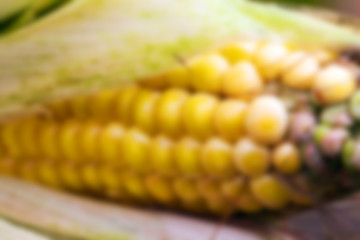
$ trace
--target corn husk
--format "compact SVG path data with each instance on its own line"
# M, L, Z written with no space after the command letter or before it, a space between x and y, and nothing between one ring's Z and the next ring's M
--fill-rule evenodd
M205 221L194 218L189 218L163 212L134 209L113 204L109 204L94 200L87 199L46 189L41 187L4 177L0 177L0 215L4 216L14 221L27 225L36 229L42 230L70 238L93 240L156 240L160 239L179 240L208 240L218 228L216 222ZM222 226L213 240L228 239L257 240L263 239L259 236L241 227Z
M267 6L244 0L200 0L196 1L184 0L169 1L163 0L149 0L145 2L138 0L74 0L42 19L21 29L0 37L0 115L23 112L39 107L42 103L56 99L63 98L130 83L146 76L151 76L170 68L182 58L212 48L219 44L239 38L250 37L285 37L305 43L331 45L349 45L360 42L360 35L352 30L276 6Z
M1 239L8 240L20 240L18 239L25 240L50 240L50 238L43 236L40 235L40 234L29 231L15 225L4 220L0 219L0 235Z

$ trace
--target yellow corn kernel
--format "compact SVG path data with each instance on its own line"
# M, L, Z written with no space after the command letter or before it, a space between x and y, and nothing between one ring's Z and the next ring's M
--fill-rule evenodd
M107 165L100 167L99 170L101 178L101 182L102 182L105 188L116 190L114 189L119 189L122 187L121 178L121 173L118 168L115 168L111 165Z
M0 159L0 174L6 176L15 176L16 174L17 161L15 161L12 159Z
M191 85L195 90L200 91L212 93L219 93L221 90L221 77L224 72L228 69L228 64L225 58L220 55L216 54L211 54L206 56L200 57L190 62L188 66L189 68Z
M62 126L59 131L59 147L61 151L62 155L65 160L74 161L79 161L82 159L82 155L79 151L79 144L80 146L78 139L79 134L80 126L77 122L68 122Z
M206 179L199 179L196 184L199 192L204 199L206 199L206 201L221 201L223 200L223 196L221 194L221 187L219 182L214 180Z
M198 138L203 139L213 135L214 131L214 116L216 108L218 101L214 96L206 94L195 94L188 99L183 105L182 110L182 118L185 129L189 134Z
M214 123L216 131L220 136L228 140L232 141L238 139L244 135L245 126L244 125L247 106L245 102L233 100L225 100L220 102L216 109L214 119Z
M236 177L236 178L229 179L222 181L220 188L221 188L221 193L228 199L232 201L236 200L237 199L241 196L245 186L245 182L244 178L240 177Z
M103 166L98 169L100 176L101 185L105 188L101 190L104 191L110 198L123 201L127 201L130 199L127 190L125 189L124 182L123 174L122 173L118 168L114 168L114 166L109 165Z
M188 97L188 93L186 91L178 89L170 89L161 94L156 104L155 109L155 120L157 125L157 129L161 132L169 135L170 136L179 136L183 131L181 119L181 109L184 102Z
M91 116L101 120L106 120L110 118L113 114L113 110L115 106L115 101L118 94L118 90L103 90L91 96L89 102L90 104L89 108L90 114Z
M99 137L99 147L102 159L104 159L107 163L111 163L117 166L122 164L121 159L123 149L124 151L125 144L123 140L124 138L124 131L123 127L119 124L115 123L114 123L107 125L101 132L101 133Z
M270 156L269 152L266 148L259 145L249 139L243 139L238 141L234 149L234 160L237 168L244 174L250 176L258 176L262 175L269 169L270 163Z
M82 172L80 174L84 184L88 190L89 189L92 192L96 193L100 193L103 188L103 185L101 179L100 180L99 166L95 164L89 163L79 168L81 169L78 170Z
M150 164L151 166L154 171L163 175L170 175L174 174L175 170L175 161L174 163L172 148L173 144L171 140L167 138L162 136L158 136L150 142L149 149L148 158L149 156Z
M228 44L221 49L220 52L227 60L229 63L233 64L242 61L246 60L250 60L252 59L258 44L256 41L240 41L242 42L237 42L232 44Z
M100 135L101 137L101 128L98 124L94 123L89 123L82 127L79 133L79 150L82 154L83 156L83 160L87 160L85 161L91 160L95 161L99 160L100 156L100 150L99 145L101 142ZM109 142L107 147L111 147L108 145L111 145L113 141L109 141L109 139L104 136L102 136L104 141L108 140ZM109 134L109 130L105 130L104 135Z
M198 190L204 199L204 202L208 210L212 213L217 215L219 214L223 214L228 213L231 209L232 206L229 203L226 199L221 193L221 188L219 183L215 181L207 180L199 180L197 184L198 188Z
M283 183L275 177L271 175L264 175L257 178L251 180L250 187L253 194L258 201L265 207L276 210L282 209L289 203L290 199L289 191Z
M243 61L245 62L240 62L233 66L223 74L221 79L222 83L222 90L224 94L228 96L246 99L250 99L257 95L263 91L264 86L263 82L258 73L256 69L252 63Z
M149 193L152 197L154 199L158 202L165 205L166 206L172 206L176 201L175 192L174 194L173 189L171 184L171 180L164 177L162 177L158 175L150 175L145 178L145 184L147 189Z
M123 143L123 151L122 158L126 166L138 172L143 172L147 171L150 167L148 163L148 157L150 141L149 137L142 132L136 129L131 129L124 134Z
M294 65L293 65L284 72L282 76L282 82L287 86L291 88L302 90L306 90L311 89L314 83L315 79L316 76L320 69L320 65L318 61L314 58L310 56L304 56L303 58Z
M289 123L288 114L286 108L282 102L276 98L271 96L262 96L255 99L248 107L245 120L245 127L248 134L253 138L258 141L262 143L269 144L273 144L279 142L284 136L287 130Z
M61 163L57 168L58 174L59 172L59 177L63 185L68 189L76 191L84 191L85 189L84 184L77 166L73 164L69 163Z
M252 213L256 213L262 210L262 206L261 205L253 195L247 186L246 188L244 188L241 194L235 203L237 208L238 209L243 212L251 214Z
M46 158L54 160L61 158L62 154L62 153L59 147L59 138L60 130L57 124L53 122L45 122L41 129L39 129L39 133L38 140L40 155Z
M132 102L131 111L131 115L132 123L136 126L145 131L149 133L151 133L155 132L155 117L154 119L155 111L156 101L158 98L158 94L157 92L144 89L141 89L135 96L135 97Z
M297 147L295 146L291 143L283 143L276 147L273 153L272 160L273 158L273 164L278 171L285 174L293 174L299 171L301 167L301 163L300 154Z
M218 216L222 216L227 215L234 211L234 207L226 201L224 200L212 200L210 199L204 202L209 212L210 213Z
M30 182L39 182L39 180L35 170L36 169L36 165L32 162L28 161L23 161L18 167L18 175L23 179Z
M168 86L169 85L168 81L168 77L167 73L159 75L149 77L142 79L138 82L140 85L148 88L157 89L162 89Z
M285 43L271 42L262 44L257 50L256 49L254 60L258 69L260 73L266 81L271 81L276 79L280 73L281 67L281 62L289 53L288 47Z
M169 71L165 74L165 80L168 84L169 86L182 88L186 88L190 87L190 76L189 67L188 69L187 63L182 63L180 64Z
M90 100L89 96L78 96L68 101L69 111L70 109L70 114L76 118L83 119L85 119L88 115L89 117L90 105Z
M340 102L345 100L349 98L353 94L356 89L356 80L354 75L351 71L340 65L332 64L321 70L316 76L313 88L313 92L315 97L317 101L323 104L331 104Z
M129 125L131 121L131 110L133 107L132 103L134 98L135 98L139 89L136 85L132 85L127 87L122 88L119 92L115 102L115 110L117 114L118 119L125 125Z
M20 124L17 122L8 122L10 123L3 124L1 127L0 132L0 136L1 144L3 147L8 156L12 158L17 158L21 156L22 155L22 151L19 147L18 137Z
M39 152L38 151L38 142L34 140L37 138L38 133L38 129L41 123L40 123L38 119L34 118L33 118L26 120L21 124L19 134L19 148L23 151L22 155L25 157L34 157L38 156Z
M200 143L194 139L187 137L185 137L175 143L173 149L174 154L173 155L176 167L176 168L182 175L187 176L198 176L201 170L200 165Z
M46 106L46 113L52 117L56 118L54 119L58 119L62 120L71 115L70 112L69 106L69 102L68 101L60 100L62 101L57 101L50 104Z
M202 148L201 153L201 163L202 167L208 175L216 177L228 177L233 175L236 173L235 168L234 162L230 145L226 142L219 138L213 138L208 140Z
M45 162L40 162L37 166L37 174L39 177L40 181L44 184L53 188L63 188L63 186L58 175L58 168L55 164L54 162L44 161Z
M201 195L200 195L195 181L190 179L183 178L179 178L174 180L174 186L173 184L174 191L177 196L182 202L189 203L193 203L201 201Z
M142 176L139 176L134 173L130 172L123 172L123 177L122 175L124 189L125 189L130 198L143 203L147 203L151 202L151 197L150 197L145 185L144 184L144 180Z

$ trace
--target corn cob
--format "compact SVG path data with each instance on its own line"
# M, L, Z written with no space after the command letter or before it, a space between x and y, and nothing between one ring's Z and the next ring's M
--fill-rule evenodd
M252 213L265 209L280 210L291 204L300 206L313 203L312 195L303 193L313 187L312 172L320 176L325 172L334 171L337 175L343 168L359 169L359 142L351 129L355 129L359 114L358 108L359 95L356 91L356 66L350 62L341 61L338 52L328 49L315 49L278 41L244 40L221 48L216 51L189 59L168 72L141 81L137 84L119 89L114 89L49 104L41 114L1 124L0 141L1 150L0 173L21 178L53 187L102 196L126 202L186 209L195 212L207 212L218 214L233 211ZM297 178L306 179L297 185Z

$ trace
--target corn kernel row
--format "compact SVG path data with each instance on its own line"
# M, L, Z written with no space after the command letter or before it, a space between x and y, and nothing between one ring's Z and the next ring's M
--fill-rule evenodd
M226 46L217 52L198 57L181 64L163 75L157 79L144 80L143 85L151 87L178 87L190 89L200 92L204 92L223 95L243 99L249 99L262 93L265 85L272 81L278 80L284 86L291 89L302 90L311 90L319 102L325 104L329 104L344 101L355 91L356 86L355 73L348 67L336 62L336 57L334 53L325 51L316 53L293 46L283 42L250 42L244 41ZM162 82L162 84L153 84L153 81Z
M215 135L230 141L234 141L247 135L260 142L268 144L273 144L279 142L284 136L286 132L288 123L288 118L286 109L283 103L275 97L269 96L260 96L248 103L241 100L229 99L220 99L212 95L201 93L196 93L190 94L182 89L169 89L161 93L143 88L130 87L122 90L117 100L117 104L112 110L114 116L117 112L117 120L126 125L138 127L148 133L161 133L171 137L177 137L181 136L185 133L198 139L203 140Z
M235 143L230 143L218 137L212 137L204 142L200 142L190 137L183 137L175 141L162 135L150 136L135 128L126 129L118 123L114 123L103 126L93 122L86 123L73 121L61 123L31 119L30 120L11 123L3 125L0 132L0 142L4 155L14 159L49 159L57 161L69 161L75 163L96 161L134 170L138 172L154 172L172 176L178 174L189 176L200 174L206 175L216 178L225 178L240 174L248 176L259 176L267 172L273 165L279 172L287 174L298 172L301 168L301 160L295 147L290 144L284 149L284 144L278 144L273 152L267 147L259 144L248 138L242 138Z
M71 190L78 192L88 192L121 201L135 204L158 205L172 208L181 206L188 210L199 212L207 212L221 214L231 211L239 211L247 213L259 212L263 209L277 210L282 209L291 203L301 206L311 204L310 200L299 192L293 191L284 183L274 175L268 174L247 180L240 177L226 179L219 181L203 178L170 177L154 174L140 174L130 171L122 170L109 166L100 166L93 164L73 165L67 162L35 161L25 161L19 162L7 159L0 159L0 173L10 176L16 176L31 182L43 184L54 188Z
M173 88L178 88L199 93L206 93L215 97L223 96L227 99L232 98L247 101L265 92L268 85L276 81L282 88L308 92L319 104L331 104L345 101L353 94L356 88L356 73L351 67L340 62L336 53L326 50L312 51L293 46L283 42L242 41L221 48L217 53L213 53L191 59L170 71L158 77L154 77L141 81L139 85L158 90ZM58 118L66 118L76 116L81 118L94 117L102 119L114 119L119 118L125 122L131 121L134 116L129 116L129 110L134 109L135 118L151 130L152 125L151 121L139 120L148 113L157 100L163 94L149 91L138 91L135 86L125 89L117 89L102 91L91 96L80 96L70 100L51 104L49 111ZM173 96L168 96L168 100L179 100L175 104L187 97L187 93L178 93Z

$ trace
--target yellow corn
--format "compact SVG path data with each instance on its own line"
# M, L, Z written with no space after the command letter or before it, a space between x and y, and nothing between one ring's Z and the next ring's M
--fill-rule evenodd
M292 137L298 137L300 131L311 133L311 129L298 129L291 124L299 121L293 111L303 106L295 100L283 98L296 97L282 94L292 92L306 94L321 107L330 104L345 102L350 98L356 87L355 74L347 66L332 62L337 56L330 51L321 50L317 52L282 42L272 41L247 41L233 43L211 52L187 60L159 76L146 78L137 84L118 89L107 90L87 96L82 96L46 105L44 113L0 125L0 173L57 188L97 195L132 204L156 205L189 210L194 212L220 214L236 211L255 213L263 209L280 210L290 204L307 205L312 202L302 192L293 188L281 176L291 177L301 173L305 165L300 151ZM296 102L291 109L286 105L286 101Z

